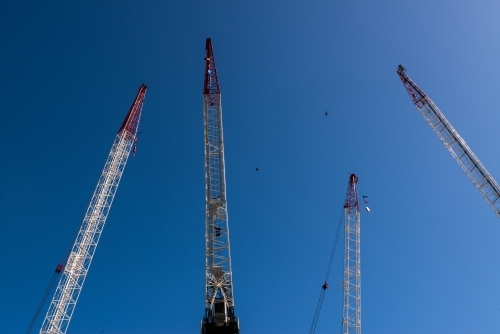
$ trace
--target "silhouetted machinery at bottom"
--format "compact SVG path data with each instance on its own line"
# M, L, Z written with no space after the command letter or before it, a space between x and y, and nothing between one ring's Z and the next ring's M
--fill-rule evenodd
M239 323L238 319L234 315L234 307L229 307L226 314L225 308L226 310L224 299L214 301L214 312L212 312L212 309L207 309L205 316L201 323L201 334L239 334Z

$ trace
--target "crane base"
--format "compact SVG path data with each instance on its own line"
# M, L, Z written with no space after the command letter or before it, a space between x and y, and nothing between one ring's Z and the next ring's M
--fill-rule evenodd
M239 334L239 326L238 322L230 322L225 326L218 326L217 327L215 323L203 323L202 326L201 330L201 334Z

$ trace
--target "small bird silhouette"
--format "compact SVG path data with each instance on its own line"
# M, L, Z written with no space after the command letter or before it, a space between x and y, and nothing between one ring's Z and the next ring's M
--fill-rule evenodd
M328 114L327 110L326 112L325 110L325 116L329 115Z
M258 172L259 170L258 166L255 170Z

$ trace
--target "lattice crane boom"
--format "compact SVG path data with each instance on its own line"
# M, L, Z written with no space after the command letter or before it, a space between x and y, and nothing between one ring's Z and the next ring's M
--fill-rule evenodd
M87 274L105 223L115 195L128 158L131 150L137 140L136 136L147 86L142 85L126 117L121 126L115 139L87 211L63 270L62 275L40 330L40 334L64 334L67 330Z
M414 104L431 127L454 158L467 175L477 189L499 218L500 218L500 187L454 128L434 103L406 74L405 68L400 64L397 69L397 73Z
M351 174L349 180L344 207L344 229L345 227L344 257L343 303L342 334L361 334L361 278L360 255L360 214L357 190L357 186L358 178L355 174Z
M201 334L216 333L239 333L238 319L234 316L234 302L230 253L230 245L227 208L224 159L224 151L222 121L221 96L211 39L207 37L206 44L204 87L203 91L204 113L205 178L206 186L205 244L206 274L205 316L201 323Z

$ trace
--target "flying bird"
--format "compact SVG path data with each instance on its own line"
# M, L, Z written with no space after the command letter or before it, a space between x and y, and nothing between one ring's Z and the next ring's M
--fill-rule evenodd
M328 114L327 110L326 112L325 110L325 116L329 115Z
M258 172L259 170L258 166L255 170Z

